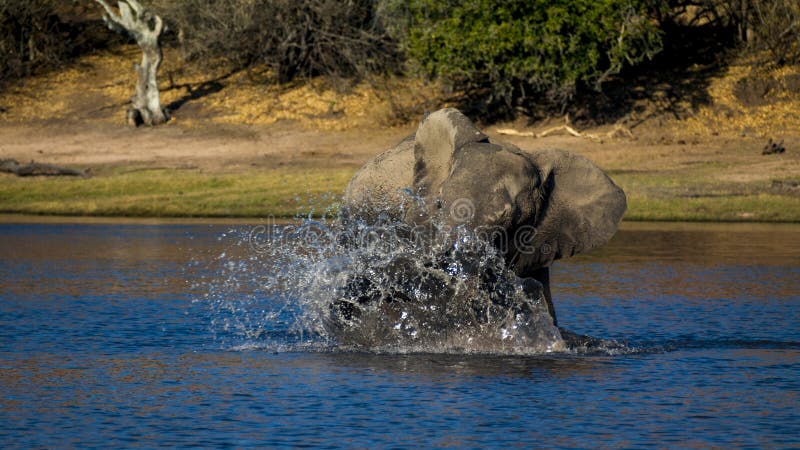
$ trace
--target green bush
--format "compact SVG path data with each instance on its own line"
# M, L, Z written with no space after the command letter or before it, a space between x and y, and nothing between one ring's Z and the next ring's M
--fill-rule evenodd
M500 109L510 112L515 108L544 103L564 108L580 87L599 88L604 80L620 71L625 64L634 65L655 55L661 48L660 32L648 18L645 0L413 0L409 1L387 0L382 3L381 12L392 35L399 40L414 69L428 77L441 79L471 100L481 102L480 108L489 111Z

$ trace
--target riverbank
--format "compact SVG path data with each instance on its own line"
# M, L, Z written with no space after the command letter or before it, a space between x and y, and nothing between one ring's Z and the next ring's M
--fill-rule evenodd
M365 162L414 131L421 113L449 105L432 87L406 80L384 80L382 85L364 84L339 92L319 80L299 85L266 85L252 80L253 73L219 74L166 66L163 100L172 110L172 119L163 127L130 129L123 126L126 99L133 87L129 65L139 51L132 46L116 51L87 56L81 63L58 72L28 79L0 94L0 159L11 158L23 163L33 161L89 170L90 178L22 178L0 173L0 214L123 217L197 217L286 218L334 210L350 176ZM582 136L570 135L561 118L531 123L525 119L482 127L491 137L511 142L526 150L556 147L581 153L603 168L628 195L627 221L713 221L800 222L800 89L764 97L762 103L745 107L735 94L738 81L747 75L747 66L732 66L707 84L703 103L681 98L661 105L656 97L631 106L631 113L616 123L596 126L571 124ZM761 155L770 139L783 142L785 153ZM788 70L774 75L788 83L799 75Z
M400 140L404 135L413 132L413 126L378 129L367 133L356 130L341 131L295 130L286 126L210 126L202 128L174 125L148 130L130 130L108 125L76 132L74 127L45 127L19 126L0 129L3 157L59 164L89 170L90 178L24 178L0 174L0 213L47 215L145 217L212 217L287 218L311 213L318 215L334 209L350 177L362 163ZM552 147L576 150L601 166L628 195L628 210L624 220L800 222L800 140L787 141L788 152L775 155L761 155L762 139L743 137L728 139L649 137L600 141L561 135L539 138L499 135L499 125L487 128L489 134L529 150Z

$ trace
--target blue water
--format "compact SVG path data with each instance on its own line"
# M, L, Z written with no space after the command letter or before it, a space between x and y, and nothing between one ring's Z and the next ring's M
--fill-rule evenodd
M47 224L0 224L0 445L5 448L56 447L257 446L372 447L632 447L648 445L694 447L798 447L800 439L800 226L670 225L626 226L605 249L556 264L552 277L559 324L572 331L626 342L632 352L618 355L548 355L533 357L422 354L384 355L279 348L219 331L217 312L201 299L210 286L230 288L230 297L247 295L252 286L213 282L219 256L235 247L225 225ZM286 329L264 323L272 343Z

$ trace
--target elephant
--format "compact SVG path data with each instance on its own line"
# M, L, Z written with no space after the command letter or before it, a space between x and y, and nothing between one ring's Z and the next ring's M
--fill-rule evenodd
M368 224L387 219L413 225L423 224L435 217L443 217L447 226L459 226L474 230L489 229L505 233L501 252L507 265L523 282L538 281L555 326L557 322L550 289L550 267L554 261L570 257L605 244L615 233L626 208L626 195L603 171L586 158L573 152L555 149L526 152L515 146L492 139L482 132L458 109L445 108L426 115L414 133L368 162L354 175L346 188L342 203L343 220L358 220ZM421 201L409 202L409 194Z

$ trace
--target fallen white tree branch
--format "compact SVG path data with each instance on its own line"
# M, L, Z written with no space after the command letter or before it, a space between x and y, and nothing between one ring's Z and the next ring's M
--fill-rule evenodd
M601 141L604 139L610 139L619 137L620 135L633 138L633 134L630 129L618 123L613 129L603 135L599 135L588 133L583 133L568 125L562 125L550 128L538 133L530 131L520 131L508 128L496 129L497 133L504 135L528 137L539 138L543 138L560 132L564 132L572 136L584 138L596 141Z

